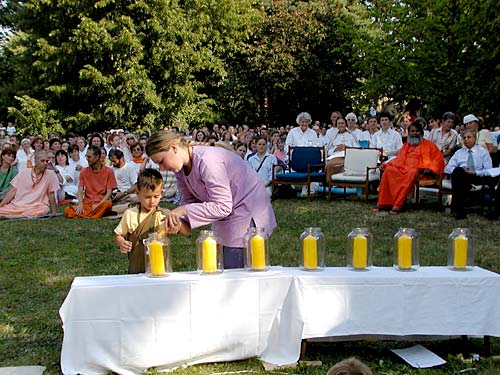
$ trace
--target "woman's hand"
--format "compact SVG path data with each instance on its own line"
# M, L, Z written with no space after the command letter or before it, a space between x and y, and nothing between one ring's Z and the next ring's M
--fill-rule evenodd
M172 233L177 233L180 231L182 223L181 217L185 216L187 215L187 211L184 206L180 206L170 211L166 214L165 221L167 229L167 232Z

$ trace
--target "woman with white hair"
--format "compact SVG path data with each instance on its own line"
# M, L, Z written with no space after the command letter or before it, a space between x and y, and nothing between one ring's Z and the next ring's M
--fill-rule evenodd
M17 164L17 168L19 172L22 172L24 169L33 167L34 161L33 156L34 152L31 148L31 142L29 138L24 138L21 142L21 146L17 152L16 156Z
M291 146L312 146L317 145L318 141L318 136L316 132L309 127L312 121L311 115L306 112L300 112L296 119L296 123L300 126L294 128L290 130L286 138L285 145L285 153L288 154L288 148Z

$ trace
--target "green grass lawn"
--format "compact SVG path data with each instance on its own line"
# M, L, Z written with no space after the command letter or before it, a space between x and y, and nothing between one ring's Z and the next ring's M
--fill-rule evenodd
M59 218L34 221L0 221L0 366L42 365L47 367L46 374L60 374L59 360L63 333L58 311L70 288L74 276L83 276L126 273L127 259L115 246L112 231L119 221L106 219L97 221ZM476 251L475 257L476 265L500 273L500 254L497 243L500 225L473 214L461 222L432 209L411 210L398 216L390 216L386 213L372 213L370 205L354 200L337 200L330 202L317 199L310 203L304 200L278 200L273 203L279 226L270 238L271 265L298 266L298 238L306 226L321 226L326 237L326 266L344 266L348 232L354 227L367 226L374 235L374 264L380 266L392 266L393 236L401 226L415 227L420 234L420 263L425 266L446 264L448 246L447 237L455 226L471 227ZM467 348L460 341L445 341L422 343L449 362L445 365L431 370L414 370L390 353L389 348L406 347L413 343L380 342L314 343L308 345L305 360L322 360L322 367L301 367L284 371L290 374L325 374L329 367L337 361L350 356L356 356L367 363L378 374L451 374L472 367L477 368L472 374L500 374L500 363L486 359L474 364L464 364L455 357L467 349L474 353L482 352L482 340L472 339ZM251 360L194 366L177 370L175 374L191 375L250 370L254 373L265 373L259 361ZM195 256L194 245L198 230L189 237L171 236L175 271L195 270ZM492 354L500 355L500 339L494 338L492 342Z

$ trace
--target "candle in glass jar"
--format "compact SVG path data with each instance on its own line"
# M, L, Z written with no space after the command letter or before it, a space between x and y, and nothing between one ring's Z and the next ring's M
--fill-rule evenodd
M453 264L455 268L460 269L466 268L467 264L468 239L464 235L460 234L462 235L457 236L454 242L454 259Z
M252 269L258 270L262 270L266 268L265 251L265 241L263 237L259 235L255 235L250 239L251 253L251 263Z
M318 265L317 248L317 239L311 235L307 235L303 240L303 254L304 268L312 270L317 269Z
M367 238L359 233L358 235L354 237L353 242L353 268L358 269L365 269L367 266Z
M165 265L163 253L163 245L160 241L154 240L149 244L149 252L150 270L152 275L157 276L165 274Z
M212 273L217 271L217 244L215 240L211 237L206 237L202 242L202 271L205 273Z
M398 265L400 269L411 269L412 263L412 239L407 235L403 235L398 238Z

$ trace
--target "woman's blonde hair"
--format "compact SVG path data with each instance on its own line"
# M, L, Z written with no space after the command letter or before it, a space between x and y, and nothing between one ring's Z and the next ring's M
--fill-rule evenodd
M186 149L189 146L190 142L183 138L178 134L173 132L167 131L159 131L151 136L148 140L146 146L146 152L148 156L150 156L163 151L169 151L171 144L177 144Z

